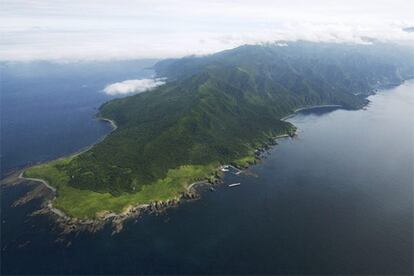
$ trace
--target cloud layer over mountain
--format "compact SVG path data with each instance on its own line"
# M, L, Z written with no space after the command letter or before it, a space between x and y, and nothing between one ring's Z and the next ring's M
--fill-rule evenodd
M414 34L402 30L414 25L412 14L414 7L414 0L378 1L358 1L354 0L342 1L317 0L313 1L301 1L297 0L285 1L261 0L213 1L177 0L143 1L109 0L94 1L75 0L69 1L47 0L43 1L3 0L0 12L0 33L2 40L0 47L0 60L22 60L45 59L59 60L88 59L122 59L152 57L158 58L196 54L204 54L235 47L240 45L284 40L289 41L299 40L362 43L375 39L409 44L414 42Z

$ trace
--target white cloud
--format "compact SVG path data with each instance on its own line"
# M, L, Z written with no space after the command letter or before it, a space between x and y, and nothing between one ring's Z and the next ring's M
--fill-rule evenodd
M143 79L127 80L120 82L114 83L106 86L103 90L106 94L110 95L127 94L134 93L138 93L146 91L152 89L165 83L164 79L160 78L156 78L158 79Z
M286 47L289 45L286 43L276 43L276 46L281 47Z
M185 0L130 1L124 0L73 0L69 1L49 0L40 1L20 0L2 0L0 11L0 60L67 59L122 59L152 57L158 58L196 54L205 54L235 47L241 44L280 41L292 41L299 40L361 43L366 38L405 43L414 43L414 34L402 31L404 27L414 26L414 18L412 14L414 7L414 0L364 0L315 0L311 1L299 0L280 1L274 0L245 0L225 1L213 0L207 1Z

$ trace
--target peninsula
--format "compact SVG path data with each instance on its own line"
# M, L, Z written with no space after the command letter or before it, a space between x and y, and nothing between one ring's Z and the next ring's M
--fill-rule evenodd
M97 144L82 153L29 168L24 171L23 177L43 180L57 191L52 204L68 216L83 219L98 219L109 213L117 214L128 211L133 206L142 206L156 202L178 201L192 183L206 180L213 181L220 176L219 166L225 164L232 164L238 167L245 167L257 160L257 150L272 143L277 136L294 134L295 127L282 119L298 109L318 105L333 105L348 109L359 109L368 103L366 96L383 85L400 83L414 72L414 59L411 51L403 47L385 44L358 45L300 42L291 42L282 47L278 44L260 45L248 45L206 56L162 60L154 68L158 76L167 78L167 83L153 90L108 102L101 106L98 116L116 124L116 129Z

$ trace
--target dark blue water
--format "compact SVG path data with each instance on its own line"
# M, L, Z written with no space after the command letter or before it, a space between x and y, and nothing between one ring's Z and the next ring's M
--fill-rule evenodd
M137 221L129 221L122 233L112 236L109 228L94 234L80 234L67 237L71 244L55 242L57 235L48 217L27 217L36 204L14 208L9 207L14 198L29 188L23 186L2 189L2 272L28 274L137 274L141 273L170 274L196 273L215 274L413 274L413 128L414 82L408 82L396 88L384 91L370 98L371 103L367 110L353 111L336 110L308 112L289 119L300 129L298 138L281 140L262 163L249 169L255 176L227 174L225 183L241 182L241 186L230 188L225 184L214 192L205 191L200 200L186 203L159 216L149 215Z
M48 160L72 153L95 142L111 129L108 123L97 121L94 117L100 104L112 98L101 91L108 84L134 78L145 78L152 75L153 71L144 69L154 64L155 60L140 60L136 61L100 62L83 62L62 64L45 62L21 63L0 63L1 87L0 91L1 149L1 177L13 169L21 167L31 163Z

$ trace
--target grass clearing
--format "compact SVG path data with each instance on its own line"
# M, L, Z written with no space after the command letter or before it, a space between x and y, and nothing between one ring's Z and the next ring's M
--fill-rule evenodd
M180 194L186 191L186 187L193 182L209 178L216 171L219 164L203 165L187 165L174 169L169 170L166 177L155 182L149 185L145 185L141 190L135 193L124 193L118 196L114 196L109 193L100 193L84 189L78 189L68 185L70 177L61 168L70 161L73 157L68 157L32 167L23 172L25 177L44 179L52 186L57 189L57 197L54 203L55 207L61 210L70 216L80 218L95 218L99 212L106 211L120 213L129 206L133 205L146 204L156 201L164 201L170 199L178 198Z

